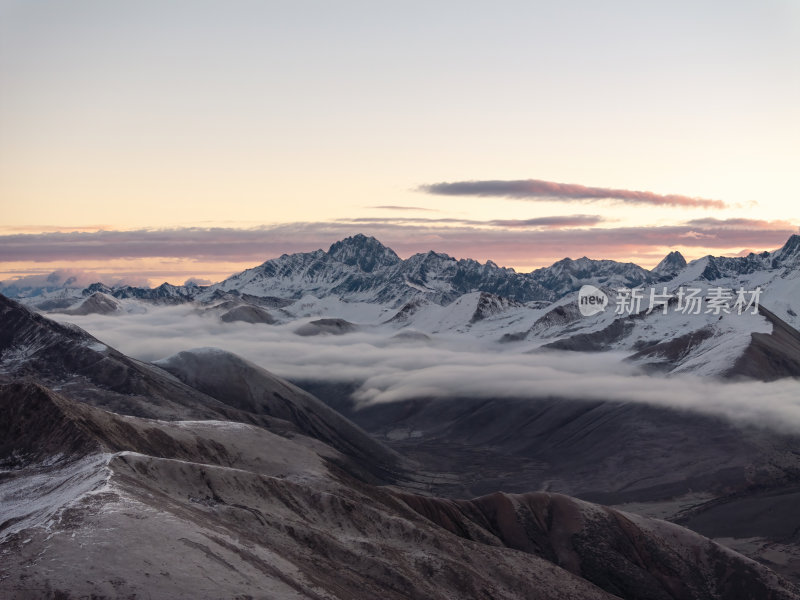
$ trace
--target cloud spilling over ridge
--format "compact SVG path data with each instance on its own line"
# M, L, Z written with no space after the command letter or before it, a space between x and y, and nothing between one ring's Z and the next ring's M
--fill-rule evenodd
M63 268L47 273L39 273L20 277L1 283L14 284L17 288L36 287L85 287L100 280L110 286L119 285L146 286L150 283L146 276L135 275L120 276L108 273L101 273L79 269Z
M726 206L723 201L673 194L662 195L647 191L637 191L611 188L589 187L577 184L566 184L533 179L525 180L496 180L445 182L422 185L419 190L431 194L453 196L501 197L526 200L584 201L615 200L632 204L684 207L722 208Z
M433 344L391 343L387 331L362 332L340 336L305 338L292 333L299 323L281 326L220 323L215 317L198 315L190 306L173 307L150 307L148 313L123 316L57 316L79 325L103 341L138 359L153 361L193 347L218 347L242 356L283 377L298 380L321 380L359 383L357 397L362 403L391 402L421 397L550 398L604 400L641 403L720 416L739 422L793 432L800 432L800 381L722 383L708 378L680 377L665 378L641 374L613 354L543 353L525 354L507 347L460 338L436 338Z

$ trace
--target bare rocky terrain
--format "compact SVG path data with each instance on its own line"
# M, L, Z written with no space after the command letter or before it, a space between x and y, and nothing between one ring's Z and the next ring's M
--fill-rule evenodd
M428 481L428 493L455 498L470 498L498 491L519 494L535 490L559 493L680 523L764 563L796 582L800 581L800 512L796 511L800 478L800 436L751 425L737 424L724 418L640 404L556 398L483 399L467 398L423 398L361 407L350 398L355 386L333 385L322 382L298 382L388 445L431 470L451 475Z

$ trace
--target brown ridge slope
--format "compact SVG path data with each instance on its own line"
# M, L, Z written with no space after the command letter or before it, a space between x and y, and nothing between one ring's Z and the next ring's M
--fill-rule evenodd
M792 597L792 592L775 588L776 576L767 568L682 527L663 521L652 520L561 495L540 492L523 494L497 493L467 501L424 498L407 494L403 499L413 508L427 518L461 537L478 540L496 539L505 546L545 558L588 580L607 591L624 598L680 599L701 598L713 599L754 598L766 599Z
M8 417L3 432L14 431L11 447L26 441L31 448L54 432L53 456L41 462L42 453L11 461L8 446L0 460L9 467L0 479L0 514L14 517L0 519L0 597L20 599L133 598L207 599L216 598L402 599L519 598L607 600L615 597L548 561L496 545L470 541L452 535L413 512L390 493L333 470L323 457L336 452L312 439L285 439L256 426L216 421L166 422L116 415L66 399L35 384L23 383L0 387L0 406ZM62 452L79 441L79 451L68 457ZM26 405L24 410L5 412L12 405ZM55 424L51 429L41 428L45 420Z
M728 373L729 376L736 376L749 377L770 381L786 377L800 377L800 333L795 329L762 306L759 306L759 313L768 319L773 325L773 330L771 334L759 333L751 333L751 342Z
M370 436L356 425L310 394L253 363L231 353L217 349L204 349L196 351L185 351L158 362L158 366L169 372L189 386L234 408L254 414L264 415L294 423L301 433L318 439L340 451L359 460L364 464L383 465L387 471L385 476L390 479L403 462L402 457Z
M173 377L154 367L128 357L102 343L78 327L60 324L29 310L20 304L0 295L0 379L31 377L48 386L57 388L70 397L120 413L152 418L172 419L177 418L214 418L226 413L227 406L183 385Z
M260 425L282 435L306 434L319 438L340 450L342 463L351 473L372 481L394 481L406 468L402 458L307 393L236 357L226 359L221 351L212 365L202 365L212 378L225 378L232 384L252 370L253 392L259 394L246 401L241 384L236 386L233 394L224 394L223 389L209 388L214 396L185 383L161 368L132 359L100 342L78 327L56 323L0 295L0 382L27 377L59 391L64 396L121 414L169 420L198 419L220 419ZM174 362L176 373L188 376L188 368L203 364L202 356L183 353Z
M74 404L60 398L34 382L16 382L0 386L0 458L2 467L14 469L33 462L42 462L54 456L62 456L64 460L76 459L101 450L101 444L66 414Z
M0 522L0 598L216 598L463 599L719 599L754 598L785 600L800 598L794 589L765 568L680 527L637 517L555 494L493 495L466 502L423 497L366 484L336 470L325 458L336 451L310 438L287 439L252 425L218 421L160 421L117 415L67 399L30 382L0 387L0 409L6 417L2 431L11 433L0 460L9 467L0 480L0 511L15 515ZM38 446L52 438L52 446L24 460L8 461L15 448Z

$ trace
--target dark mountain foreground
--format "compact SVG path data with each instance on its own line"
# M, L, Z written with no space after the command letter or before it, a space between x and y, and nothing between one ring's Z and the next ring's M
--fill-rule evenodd
M559 493L680 523L764 563L797 582L800 578L800 513L797 509L800 492L800 437L715 416L642 404L560 398L421 398L359 407L349 398L356 386L299 382L394 450L441 474L450 475L429 480L425 491L438 496L469 498L501 491L518 495L535 490Z
M1 298L0 323L0 599L142 598L519 599L798 599L797 587L764 566L685 528L554 493L490 494L471 500L453 500L420 493L464 476L416 466L304 391L231 354L208 350L182 353L158 367L131 360L75 328L59 326Z
M3 459L0 590L12 598L149 598L616 598L797 598L796 591L768 569L679 526L623 513L555 494L494 495L470 501L450 501L365 484L335 467L336 451L312 438L279 436L262 427L225 421L159 421L119 415L67 399L34 383L22 382L1 387Z

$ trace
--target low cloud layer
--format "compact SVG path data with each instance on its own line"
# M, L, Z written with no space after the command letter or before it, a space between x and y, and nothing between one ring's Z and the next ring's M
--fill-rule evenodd
M238 354L279 375L296 380L316 380L358 382L357 398L363 403L393 402L422 397L537 398L555 397L570 400L608 400L640 403L719 416L740 423L754 424L783 431L800 432L800 381L724 383L705 378L683 377L666 378L642 375L613 354L542 353L528 354L492 344L456 338L438 338L431 344L392 343L386 331L361 332L342 336L299 337L292 332L299 324L276 326L224 323L209 315L201 316L187 306L150 308L148 313L118 317L96 316L62 316L58 319L74 322L108 344L141 360L154 361L193 347L218 347Z
M726 204L719 200L706 199L674 194L663 195L647 191L637 191L611 188L591 187L575 184L560 183L531 179L525 180L496 180L445 182L422 185L419 189L424 192L438 195L461 196L500 197L525 200L548 201L583 201L614 200L632 204L683 207L724 208Z

